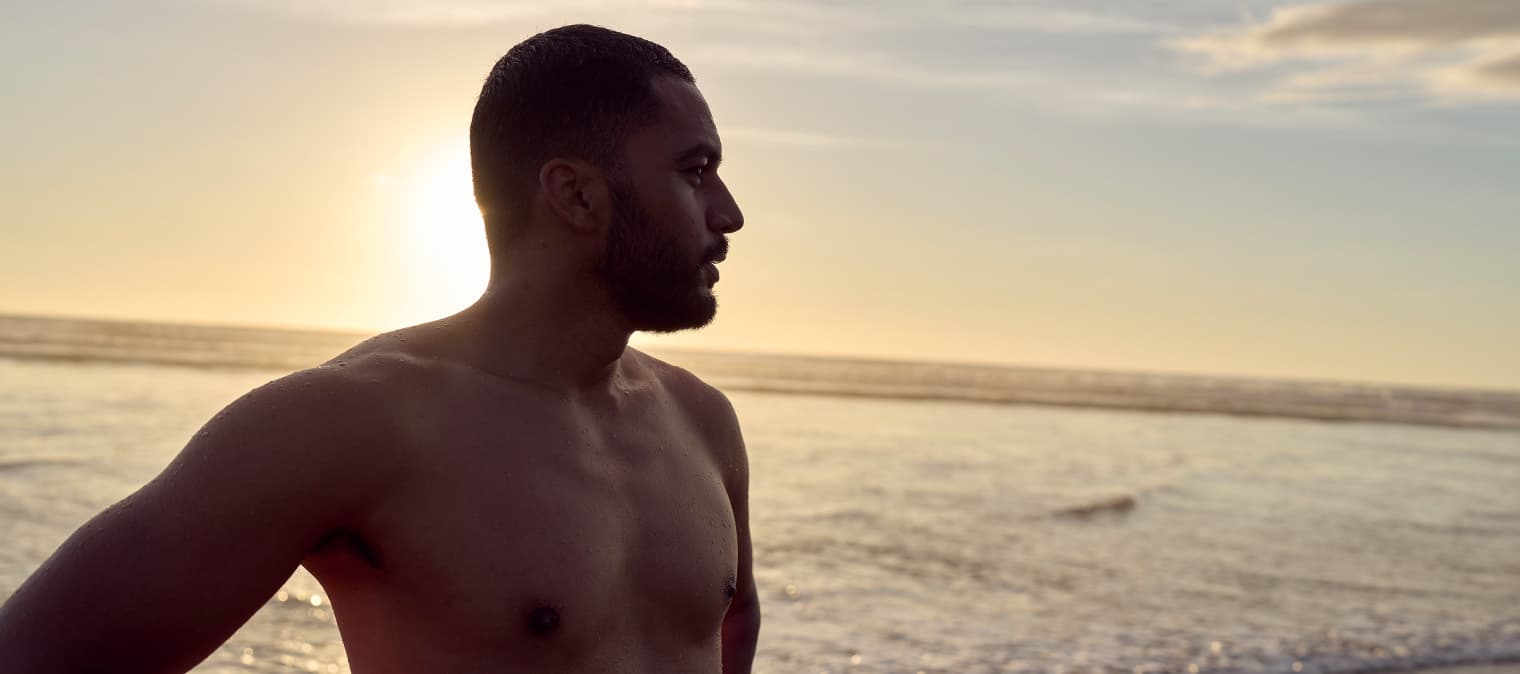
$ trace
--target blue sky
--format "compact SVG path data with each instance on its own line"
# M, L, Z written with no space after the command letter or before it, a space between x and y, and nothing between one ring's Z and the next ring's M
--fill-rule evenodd
M1520 248L1520 3L1498 0L1003 2L433 2L228 0L224 2L36 3L9 10L0 27L0 74L9 123L1 130L0 311L378 329L439 316L470 301L484 275L461 162L470 105L486 70L509 45L543 28L585 20L665 43L695 70L727 143L725 173L748 214L719 287L723 311L713 328L656 341L705 348L1520 388L1520 274L1514 261Z

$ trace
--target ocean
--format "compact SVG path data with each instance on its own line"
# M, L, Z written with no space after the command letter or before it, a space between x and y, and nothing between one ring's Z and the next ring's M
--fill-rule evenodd
M1259 672L1343 673L1406 670L1439 665L1520 661L1520 393L1013 368L653 351L727 390L744 426L751 459L755 575L765 614L755 669L758 673ZM202 423L242 392L291 370L323 361L357 339L349 334L0 316L0 541L0 597L8 596L77 526L157 473ZM298 570L274 597L196 672L347 672L348 668L326 599L312 576Z

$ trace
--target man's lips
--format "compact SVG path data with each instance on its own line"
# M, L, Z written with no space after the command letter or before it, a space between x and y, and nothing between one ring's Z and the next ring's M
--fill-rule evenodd
M716 265L726 260L728 251L728 241L722 240L712 255L708 259L704 267L708 274L713 284L717 283L719 276L719 272Z

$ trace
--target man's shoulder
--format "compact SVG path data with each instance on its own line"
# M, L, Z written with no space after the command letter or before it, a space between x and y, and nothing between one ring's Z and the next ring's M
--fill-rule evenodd
M703 408L731 409L731 405L723 392L715 386L705 381L689 370L630 347L628 350L637 358L642 368L668 392L683 404Z
M260 435L288 436L297 435L329 441L338 440L361 441L360 435L371 436L385 433L389 410L404 408L415 409L414 401L424 395L441 376L437 364L396 349L383 347L372 339L320 365L286 374L250 391L227 407L221 415L241 426L253 426L263 430Z
M728 454L736 452L742 457L744 451L742 437L736 412L728 397L719 389L685 368L659 359L644 353L635 351L662 388L684 412L717 450L724 454L725 464L734 458Z
M225 407L193 436L169 472L193 472L197 492L237 490L265 490L301 500L317 511L333 503L360 503L378 491L376 487L393 479L398 455L395 391L404 387L384 385L409 369L390 358L365 356L293 372L255 388ZM300 479L292 478L290 471L299 472Z
M253 389L231 404L219 415L228 421L254 425L263 430L263 434L274 435L319 433L323 437L346 431L358 425L366 410L374 412L374 405L383 398L376 390L376 384L383 381L392 367L369 358L360 358L346 361L336 361L285 375Z

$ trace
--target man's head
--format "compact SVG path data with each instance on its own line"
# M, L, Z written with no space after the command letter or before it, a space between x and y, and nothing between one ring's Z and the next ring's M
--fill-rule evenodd
M688 69L662 47L647 40L592 26L577 25L555 29L535 36L514 47L495 65L482 90L471 125L471 150L475 192L483 214L493 259L501 260L535 218L600 236L590 270L605 283L617 306L639 330L667 331L706 325L716 310L711 288L717 269L708 265L727 254L726 234L742 227L742 215L716 172L722 148L710 113Z
M622 141L633 131L654 121L661 111L652 89L657 78L670 77L695 84L690 70L662 46L637 37L590 25L571 25L540 33L514 46L495 65L484 84L472 118L470 137L475 196L488 221L510 222L524 218L539 181L539 171L545 162L558 156L585 159L610 170L619 167Z

